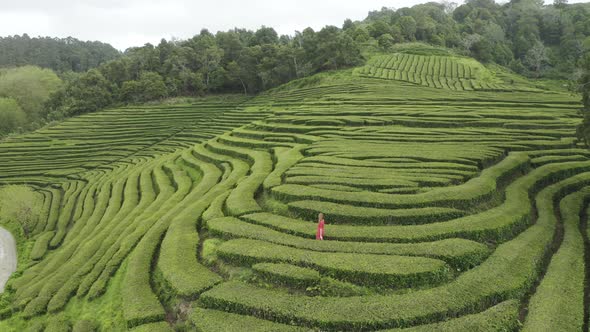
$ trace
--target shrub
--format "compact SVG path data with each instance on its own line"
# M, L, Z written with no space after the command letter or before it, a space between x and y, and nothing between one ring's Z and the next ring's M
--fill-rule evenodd
M581 330L584 323L584 280L585 276L584 263L584 239L579 230L580 216L584 207L584 203L590 196L590 188L586 187L582 190L568 196L561 200L560 209L564 227L564 233L562 242L556 253L552 257L544 277L529 301L528 312L523 329L524 331L555 330Z
M261 262L287 263L297 265L313 267L323 273L341 280L345 280L364 285L387 287L403 287L437 283L446 280L450 277L448 267L444 262L429 258L347 253L331 253L315 252L283 246L255 240L238 239L225 242L218 249L218 256L227 261L241 265L251 265Z
M288 264L259 263L252 266L252 268L258 276L267 281L273 283L289 287L302 288L307 288L317 283L320 278L320 274L316 271L312 269L300 267Z

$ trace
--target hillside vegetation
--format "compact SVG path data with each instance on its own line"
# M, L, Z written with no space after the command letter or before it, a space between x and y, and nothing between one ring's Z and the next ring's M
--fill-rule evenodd
M399 73L405 81L437 87L444 85L452 89L489 89L490 83L496 89L526 89L531 83L519 84L517 76L506 74L502 66L525 77L568 80L574 91L579 89L574 83L583 76L588 51L590 47L590 6L584 3L568 4L566 0L557 0L546 5L537 0L515 0L500 4L492 0L467 0L462 6L450 1L430 2L407 8L385 8L370 12L364 20L345 20L341 26L326 26L317 30L307 28L288 35L279 35L273 28L264 26L256 30L240 29L212 32L206 29L186 40L162 40L157 44L130 47L123 52L119 52L107 44L68 38L32 37L25 35L0 38L0 68L33 65L54 70L64 82L44 105L42 117L32 120L17 116L12 104L0 103L0 118L11 117L10 125L1 126L0 133L20 133L38 128L42 125L74 116L104 109L174 98L196 97L222 93L238 93L251 96L302 78L311 77L317 73L360 66L377 54L399 53L406 43L418 42L430 45L426 55L451 56L472 57L493 70L490 77L487 70L479 70L478 80L466 82L464 77L453 77L452 71L442 73L442 81L428 81L429 72L423 81L421 72L411 73L424 68L377 68L388 63L368 63L366 74L393 77ZM478 64L472 62L463 64L469 69ZM500 86L506 81L510 86Z
M254 97L230 96L201 98L190 104L124 107L78 116L27 135L15 136L0 143L0 183L32 188L43 201L41 215L33 226L24 255L0 302L0 330L63 331L113 330L292 331L324 330L403 331L499 331L580 330L587 325L584 251L588 250L586 211L590 190L590 154L575 138L575 126L580 122L578 98L563 91L543 89L512 73L518 84L502 80L502 75L472 59L428 53L407 52L370 58L367 67L336 71L301 79ZM317 212L326 213L325 241L315 241Z
M115 59L121 56L120 52L108 44L96 41L82 41L72 37L62 38L40 37L31 37L24 33L22 36L17 35L4 37L0 37L0 67L36 66L52 70L58 72L85 72L104 63Z

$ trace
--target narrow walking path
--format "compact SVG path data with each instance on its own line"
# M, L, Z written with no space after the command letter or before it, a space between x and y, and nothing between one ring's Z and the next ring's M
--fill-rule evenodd
M1 294L4 290L5 285L12 273L16 271L17 263L17 256L16 243L11 233L3 228L0 227L0 292Z

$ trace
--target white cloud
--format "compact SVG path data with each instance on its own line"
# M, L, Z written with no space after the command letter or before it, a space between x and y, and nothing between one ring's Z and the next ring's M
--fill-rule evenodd
M28 33L32 36L52 36L62 37L71 36L84 40L98 40L110 43L121 50L131 46L139 46L148 42L157 44L161 38L189 38L196 34L204 27L213 32L237 27L255 30L262 25L274 27L280 34L291 34L296 30L301 30L307 27L318 29L326 25L341 25L346 18L361 20L372 10L377 10L384 6L398 8L410 6L428 1L424 0L296 0L255 0L251 1L227 0L82 0L75 1L51 0L0 0L0 36Z

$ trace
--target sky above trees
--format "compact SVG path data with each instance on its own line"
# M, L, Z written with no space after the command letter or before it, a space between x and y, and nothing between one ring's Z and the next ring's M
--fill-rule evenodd
M188 38L199 32L203 28L207 28L212 32L231 29L235 27L251 29L255 30L263 25L275 28L279 34L293 34L296 29L300 31L307 27L318 29L326 25L341 25L346 18L357 20L363 20L369 11L379 9L384 6L397 8L408 7L428 1L422 0L296 0L285 1L269 0L242 1L238 0L195 1L191 0L80 0L76 1L62 0L20 0L20 1L0 1L0 36L4 36L27 33L31 36L48 36L63 37L72 36L82 40L98 40L109 43L121 50L134 46L140 46L146 43L157 44L161 38L170 39L174 37L182 39ZM571 0L570 3L585 2L581 0ZM461 4L463 0L451 0Z

